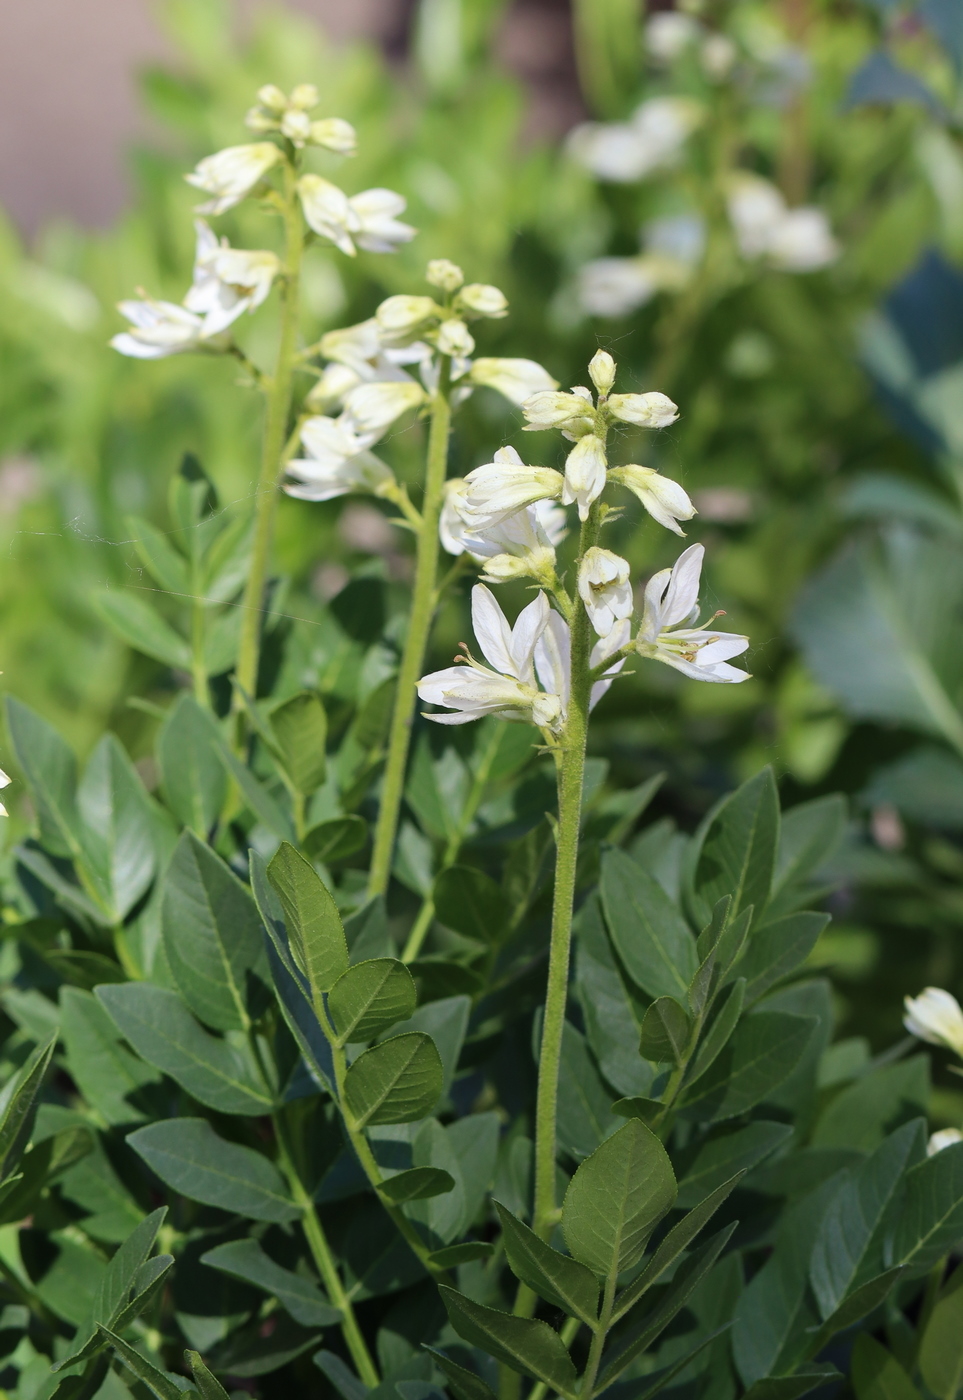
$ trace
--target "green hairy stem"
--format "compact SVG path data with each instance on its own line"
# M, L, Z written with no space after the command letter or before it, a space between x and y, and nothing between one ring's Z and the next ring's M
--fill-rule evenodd
M402 799L416 697L416 686L422 671L435 606L439 548L438 529L443 500L451 419L450 392L451 360L442 354L439 358L439 380L432 399L424 494L417 544L415 578L408 627L400 665L368 885L369 898L386 892L390 878L391 865Z

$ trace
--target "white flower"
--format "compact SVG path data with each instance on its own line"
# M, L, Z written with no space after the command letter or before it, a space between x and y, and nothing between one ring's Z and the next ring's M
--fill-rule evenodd
M590 378L600 394L608 394L614 383L616 375L616 363L609 353L601 349L596 352L588 366Z
M831 233L825 213L812 207L789 210L780 191L767 180L742 171L730 181L727 206L740 254L748 260L764 257L773 265L785 271L806 272L826 266L838 256L839 248Z
M678 11L657 12L647 19L644 32L645 49L655 60L669 64L679 57L701 32L701 27L692 16Z
M306 111L295 108L289 108L284 114L281 120L280 127L282 134L290 140L296 147L301 148L307 143L311 136L312 122Z
M348 365L334 361L326 365L315 384L307 394L305 400L306 407L313 412L325 414L336 408L341 407L347 394L361 382L361 377L357 371Z
M680 157L683 144L702 117L701 105L684 97L663 96L649 99L638 107L628 123L586 123L574 129L569 138L569 148L573 155L594 174L604 180L626 183L635 182L657 169L675 164Z
M690 269L700 261L704 253L706 241L706 222L697 214L679 214L659 217L647 221L642 230L645 248L648 253L679 264Z
M500 718L556 728L563 709L558 694L541 692L536 688L533 660L534 649L552 613L543 592L521 612L512 629L492 593L480 583L472 591L472 626L482 653L493 669L483 666L467 652L461 664L424 676L417 685L418 695L424 702L444 706L456 712L448 715L428 714L425 718L447 725L464 724L491 714Z
M203 342L204 321L201 317L173 303L151 299L121 301L117 307L131 324L133 329L115 335L109 342L114 349L127 356L146 359L160 358L199 348Z
M535 393L523 402L522 408L527 421L527 430L536 431L552 428L558 428L581 436L595 426L595 416L590 393L586 390L574 389L568 392L544 390Z
M203 337L208 337L224 330L242 314L261 305L266 298L281 265L274 252L233 249L224 238L220 241L204 220L195 220L197 238L193 284L184 299L184 308L204 317Z
M540 500L484 529L474 530L465 522L464 506L469 487L463 478L451 478L445 482L445 494L439 522L439 538L445 550L454 556L467 552L480 562L485 562L485 574L499 582L511 577L540 576L543 570L554 571L555 549L567 533L565 512L551 500Z
M343 420L352 432L360 436L368 436L372 442L380 437L391 424L404 413L423 404L427 397L425 390L412 379L403 382L393 381L362 383L348 393L345 400Z
M609 478L629 488L639 499L646 510L657 522L680 536L685 536L677 521L692 519L696 511L686 492L676 482L662 476L658 471L635 464L610 469Z
M562 719L566 716L570 698L571 654L571 636L569 626L559 614L553 611L549 616L545 629L537 641L535 652L536 671L544 688L559 695L562 703ZM629 619L616 624L608 636L599 640L590 654L590 665L594 668L628 643L631 629ZM590 710L594 707L611 686L613 677L624 667L625 657L620 657L592 687L590 694Z
M963 1142L963 1132L954 1128L947 1128L933 1133L930 1137L927 1144L927 1156L930 1157L950 1146Z
M618 317L628 315L650 301L660 289L651 261L643 257L607 257L590 261L579 269L576 290L579 305L586 314L607 317Z
M646 588L642 625L636 638L636 649L641 656L664 662L693 679L717 683L737 683L750 678L749 674L727 664L728 659L745 651L749 644L747 637L709 630L708 624L698 625L698 597L704 547L697 543L685 550L671 570L663 570L652 577ZM694 627L684 628L679 625L684 622L696 623Z
M318 89L313 83L300 83L292 90L289 101L291 106L295 108L308 111L317 106L320 100Z
M343 156L349 156L355 154L357 143L356 132L351 124L340 118L329 118L312 121L310 129L310 142Z
M399 294L388 298L378 306L376 313L376 324L383 343L389 344L402 344L413 339L441 316L441 309L432 297Z
M214 196L210 201L198 207L198 212L213 215L222 214L243 200L276 162L282 158L279 148L270 141L226 148L200 161L194 171L184 177L187 182L197 188Z
M464 281L464 274L461 268L448 259L434 259L428 262L425 276L425 280L431 285L450 293L457 291L462 285Z
M592 546L586 551L579 566L578 579L578 590L596 633L601 637L607 637L617 622L630 618L633 610L633 600L629 564L625 559L606 549Z
M307 419L301 430L301 440L308 453L308 457L292 460L287 469L295 484L285 484L285 491L291 496L312 501L322 501L355 491L385 494L385 488L394 485L393 473L380 459L368 450L370 441L357 437L344 422L320 416Z
M471 384L492 387L513 403L520 407L530 396L541 390L557 388L557 381L538 363L528 359L516 358L480 357L472 363L468 376Z
M647 428L664 428L678 419L678 407L665 395L658 392L648 392L641 394L616 394L609 397L606 407L611 416L619 420Z
M508 301L504 294L495 286L484 284L469 284L461 288L455 300L456 310L468 312L478 316L496 319L505 317L508 313Z
M0 790L1 790L11 784L12 779L2 770L0 770ZM0 815L4 816L8 816L7 810L4 804L0 802Z
M725 34L713 33L706 37L701 46L699 56L704 73L711 81L720 81L728 76L737 61L738 51L734 43Z
M554 469L525 465L513 447L498 449L492 463L482 465L470 472L465 479L467 488L463 497L462 514L472 530L482 532L524 507L542 499L557 500L563 492L564 478Z
M931 1044L943 1045L963 1057L963 1013L957 1000L951 993L939 988L927 987L917 998L904 998L905 1014L903 1024L910 1033Z
M315 233L328 239L349 256L354 256L357 247L370 252L393 252L399 244L410 240L416 232L414 228L397 220L396 216L404 211L406 203L403 197L389 190L377 188L366 191L350 198L337 186L317 174L307 173L298 180L298 189L306 221Z
M474 349L475 343L464 321L453 317L442 321L437 332L436 345L440 353L457 358L467 358Z
M580 520L584 522L588 517L590 507L603 491L606 480L607 460L603 440L593 434L587 434L580 439L569 454L566 463L562 498L563 504L577 503Z

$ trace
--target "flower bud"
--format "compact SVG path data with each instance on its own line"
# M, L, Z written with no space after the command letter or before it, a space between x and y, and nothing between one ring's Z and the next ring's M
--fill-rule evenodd
M285 112L280 125L281 133L298 146L303 146L311 136L311 121L306 113L296 108L291 108Z
M350 392L346 398L343 420L350 430L362 438L367 437L371 440L379 436L398 418L407 411L423 404L428 396L420 384L410 380L362 383Z
M312 122L310 126L310 139L312 143L340 155L347 156L355 154L357 143L356 133L352 125L346 121L338 118L328 118Z
M611 551L593 546L586 551L579 565L578 578L578 591L594 628L598 636L608 636L618 621L632 617L633 599L628 561Z
M947 1128L934 1132L930 1137L927 1144L927 1156L930 1157L950 1146L963 1142L963 1134L960 1130L953 1128Z
M605 486L607 461L604 443L598 436L590 433L582 436L567 458L565 470L565 481L562 496L563 504L577 503L580 520L584 522L588 517L590 507L601 494Z
M685 536L677 521L691 519L696 512L687 494L679 484L663 476L654 469L635 464L628 465L609 470L609 478L625 486L637 496L646 510L657 522L680 536Z
M524 415L533 429L543 429L567 426L571 422L585 416L590 407L581 395L570 392L543 390L531 395L522 405Z
M963 1011L956 999L948 992L940 988L928 987L916 998L905 997L904 1002L905 1011L904 1026L910 1033L931 1044L943 1045L963 1058Z
M389 297L377 308L376 319L380 330L387 343L398 342L416 338L417 333L427 328L441 313L441 309L432 297L400 294Z
M464 281L464 274L462 269L448 259L435 259L428 262L425 279L429 284L449 293L457 291L462 285Z
M313 413L326 415L341 405L346 395L361 383L359 374L347 364L334 362L327 365L316 383L306 396L305 405Z
M557 383L540 364L531 360L519 358L481 357L474 361L469 372L469 380L476 385L484 385L495 389L515 405L520 406L534 394L543 390L557 388Z
M277 85L268 84L261 87L257 92L256 96L260 105L279 117L286 109L288 101L284 93Z
M246 127L254 133L261 134L278 129L278 121L276 117L262 107L256 106L249 109L244 119Z
M599 350L593 357L588 367L590 376L599 394L607 395L611 389L615 379L616 371L616 364L612 356L604 350Z
M508 313L508 300L496 286L484 284L469 284L461 288L456 299L456 308L475 315L495 319L505 317Z
M474 340L464 322L456 318L450 318L443 321L438 330L436 344L439 351L449 356L466 358L471 355L475 345Z
M318 91L314 84L304 83L296 86L290 96L290 104L296 108L307 111L317 106L320 99Z
M675 421L679 417L677 406L665 395L654 391L641 394L614 394L608 399L606 407L612 417L638 426L650 428L663 428Z

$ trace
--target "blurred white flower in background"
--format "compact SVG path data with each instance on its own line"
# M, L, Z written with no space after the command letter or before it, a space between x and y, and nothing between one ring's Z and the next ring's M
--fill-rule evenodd
M146 297L141 300L126 300L118 303L118 309L131 324L132 329L118 334L111 338L110 343L115 350L130 357L148 359L160 358L201 348L203 343L204 319L179 305Z
M301 440L309 455L288 462L287 471L291 480L285 483L285 491L290 496L309 501L325 501L352 492L360 491L381 494L394 484L394 477L389 467L368 449L376 435L359 436L341 421L321 416L308 419L301 428Z
M580 307L586 314L610 317L627 315L644 305L662 290L678 290L685 286L703 256L706 238L704 221L696 214L679 214L660 217L647 222L641 231L642 253L635 257L599 258L586 264L579 270L576 292Z
M693 16L679 11L662 11L651 15L645 23L644 36L644 45L647 53L655 60L662 63L672 63L692 45L702 32L702 27Z
M927 1144L927 1156L932 1156L948 1147L955 1145L963 1141L963 1132L954 1128L947 1128L934 1132L930 1137Z
M741 172L731 178L727 199L727 208L740 253L747 261L763 257L780 270L802 273L819 269L834 261L839 256L839 247L832 234L827 217L821 210L811 206L790 210L780 191L770 182L756 175Z
M621 183L633 183L659 169L674 165L680 159L685 141L703 118L702 105L687 97L661 96L648 99L637 108L627 123L582 123L569 134L568 149L575 159L600 179Z

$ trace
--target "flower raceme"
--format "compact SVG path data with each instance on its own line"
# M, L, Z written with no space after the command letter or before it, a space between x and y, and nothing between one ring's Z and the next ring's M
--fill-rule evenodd
M483 666L466 649L458 664L423 677L417 685L418 696L425 702L447 707L455 713L425 715L429 720L446 725L462 725L491 714L507 720L533 723L542 728L557 729L562 719L562 701L559 694L539 691L535 682L534 652L551 614L546 595L541 592L519 615L514 627L510 627L493 594L481 583L472 589L472 625L478 644L490 667Z
M635 642L635 648L639 655L666 663L694 680L718 683L738 683L750 678L749 673L727 664L729 659L744 652L750 644L747 637L718 631L698 622L698 599L704 547L697 543L685 550L671 570L663 570L652 577L646 588L642 623Z
M963 1010L954 996L942 988L928 987L916 998L906 997L904 1001L905 1012L904 1027L912 1034L929 1043L946 1046L963 1059Z

